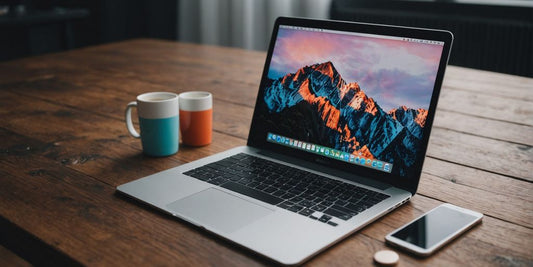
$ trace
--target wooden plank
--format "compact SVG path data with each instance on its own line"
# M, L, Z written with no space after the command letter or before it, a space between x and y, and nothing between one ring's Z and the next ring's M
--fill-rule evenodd
M24 61L17 61L8 67L14 72L23 71L26 67L38 75L27 77L18 77L18 82L31 82L53 80L48 85L59 82L67 82L87 90L99 89L98 87L131 91L133 97L143 92L161 90L181 92L191 90L206 90L214 93L216 97L229 95L224 100L254 106L264 58L264 53L238 50L242 56L237 59L228 55L226 48L217 48L214 54L210 46L199 49L195 46L165 42L160 42L166 46L161 47L166 54L179 53L174 57L163 60L155 60L150 54L134 45L127 49L119 48L112 50L102 51L97 48L83 49L74 53L63 53L47 58L42 58L40 64ZM162 51L155 49L147 49L151 51L157 51L155 58L161 55ZM136 58L141 64L132 63L130 58ZM4 79L14 83L13 78L0 76ZM206 56L199 61L196 53ZM81 66L75 62L79 61L85 62ZM216 52L220 49L225 53ZM251 59L254 64L248 64ZM206 69L210 70L206 76ZM48 86L44 84L39 87ZM258 66L254 68L249 66Z
M433 256L418 262L426 266L444 266L463 265L486 266L505 266L510 265L525 266L529 266L533 261L531 257L531 248L533 244L533 231L529 228L523 227L488 216L484 216L482 223L445 247ZM361 234L374 238L383 240L385 235L442 203L442 202L419 195L415 195L408 204L404 205L371 225L362 230ZM407 254L400 252L401 258L412 257ZM472 208L469 206L462 206L466 208ZM458 205L458 203L451 203Z
M7 92L0 90L0 103L8 109L0 112L1 116L11 117L10 121L0 121L0 126L11 130L0 133L7 147L10 136L14 134L21 134L38 140L42 143L34 145L28 144L11 144L7 148L11 149L36 151L54 160L58 163L83 172L97 179L114 186L166 169L194 160L223 151L238 145L245 145L245 140L214 132L212 144L199 148L182 146L177 154L166 158L153 158L142 155L140 141L129 136L126 132L124 124L119 120L97 115L90 113ZM30 106L35 108L32 112L25 107ZM121 171L118 175L110 170Z
M160 68L184 68L188 70L196 70L213 74L218 72L227 73L235 73L232 75L238 75L239 80L249 80L256 81L258 77L252 77L258 70L260 75L266 57L266 53L262 52L238 49L235 48L181 43L159 40L144 40L140 39L129 42L128 47L118 44L111 44L83 49L77 53L67 54L69 62L78 57L87 58L95 58L95 60L89 60L88 64L92 67L105 67L103 68L118 66L129 70L137 69L142 65L131 64L130 58L135 57L140 61L144 61L154 67L152 70L144 69L150 73L154 73L154 70ZM105 62L105 66L96 64ZM170 71L165 71L165 73L178 73Z
M16 101L10 101L11 111L18 114L22 114L23 110L17 107L23 107L22 102L37 107L45 114L61 114L67 112L80 119L78 127L86 136L67 139L63 141L50 140L47 136L59 134L71 128L71 122L65 121L63 117L37 116L31 121L46 121L55 125L53 132L48 131L46 136L23 128L30 121L26 118L21 125L9 125L13 129L19 129L20 133L48 142L54 142L54 146L43 152L53 156L55 160L107 183L115 186L128 181L145 176L158 171L179 165L183 157L189 155L196 155L185 160L191 160L230 148L231 145L222 146L215 150L211 150L200 153L194 149L188 148L184 151L180 151L176 161L162 161L158 159L146 159L140 153L141 149L137 141L134 149L125 152L121 140L129 138L116 138L117 134L122 131L123 125L115 120L109 120L100 116L95 116L89 113L81 112L44 102L24 97ZM531 201L530 197L526 198L522 195L505 195L500 192L492 192L495 194L485 194L483 190L479 190L477 194L472 195L475 199L468 199L471 205L477 199L484 199L492 197L502 200L496 207L486 208L492 201L482 201L479 209L484 212L490 211L504 219L523 225L529 225L530 216L524 214ZM219 113L221 118L215 117L216 129L222 129L226 132L243 138L247 133L241 131L246 128L244 121L250 121L249 114L242 118L243 110L251 111L251 109L239 107L230 103L220 102L227 114ZM476 189L466 186L461 186L450 182L439 188L442 201L456 200L452 197L459 192L471 191ZM442 185L445 180L437 179L431 175L424 175L421 181ZM450 171L459 169L464 172L459 166L442 162ZM440 195L428 189L424 190L421 182L421 192L431 195ZM509 211L509 205L516 202L520 203L517 208ZM432 169L435 175L442 177L441 170ZM227 136L222 135L214 139L219 140L227 139ZM220 141L216 144L228 144L228 141ZM110 171L120 169L120 174ZM108 129L103 135L100 129ZM526 184L521 188L532 188ZM99 138L91 138L97 134ZM90 149L86 151L87 143ZM94 122L106 122L103 124ZM478 182L476 188L480 186Z
M96 81L91 84L107 88L123 90L125 89L136 88L143 89L136 93L151 91L143 88L148 88L151 84L155 84L166 87L166 90L179 92L195 90L203 90L212 92L216 98L220 97L224 100L244 105L253 107L255 103L255 98L257 94L261 71L260 67L256 69L252 68L240 69L246 66L245 62L237 62L238 64L231 65L222 59L214 62L209 66L213 69L208 72L203 68L189 68L190 62L181 62L178 64L167 65L163 64L152 66L158 69L147 73L145 64L132 65L131 63L123 62L127 67L117 70L119 68L110 68L104 72L119 76L115 79L107 79L102 82ZM77 77L70 75L68 77L58 76L59 78L71 81L77 81ZM124 79L128 82L138 82L139 86L123 86ZM259 66L263 64L257 64Z
M529 136L533 136L533 135L529 134L528 131L519 131L526 134L525 135ZM238 136L245 137L244 132L245 132L247 131L242 131L240 135ZM492 124L498 123L497 120L496 122L492 122ZM463 116L462 118L464 119L464 118L468 116ZM506 123L504 122L499 122L504 124ZM456 121L462 121L460 120L453 120ZM485 121L490 122L490 120L487 120ZM71 75L69 76L73 77L75 76ZM229 90L227 91L231 91L233 90ZM449 111L448 114L450 114ZM459 115L461 115L460 113ZM518 126L520 126L519 124Z
M21 154L8 154L0 164L4 179L0 180L3 189L20 194L28 194L33 198L40 198L34 206L29 200L9 195L0 197L8 197L10 201L1 201L7 206L0 206L18 215L8 216L17 218L25 229L40 236L52 246L70 255L83 264L101 264L117 262L145 264L149 258L157 255L158 259L150 264L164 263L185 264L220 264L224 265L243 264L263 264L260 258L252 257L255 263L239 262L239 258L250 254L234 247L183 223L170 218L136 203L125 202L113 195L105 184L99 184L90 178L42 158L36 153L29 152ZM62 216L57 220L40 221L28 219L29 215L45 218L58 211L69 212L70 216ZM200 245L202 249L198 256L202 261L187 259ZM34 143L18 135L15 143ZM377 246L382 246L381 242L360 237ZM64 229L84 229L83 234L79 231L64 231ZM359 253L369 249L360 245L358 249ZM227 250L228 246L233 252L217 252L217 250ZM20 177L29 176L24 179L16 179L12 173ZM19 165L28 166L25 170L20 170ZM370 257L358 259L363 260L372 262ZM115 255L119 249L123 251L120 256ZM175 236L180 238L177 246ZM160 252L152 254L152 250L157 250ZM97 209L106 206L105 210ZM212 249L212 246L223 248ZM136 245L139 241L144 245ZM39 190L42 186L46 190ZM165 253L162 258L160 253ZM181 247L187 247L186 251ZM371 255L370 251L365 255ZM2 210L4 216L6 211ZM233 254L238 254L236 258Z
M154 169L151 164L162 162L156 159L150 164L144 164L137 166L130 166L126 165L121 168L134 170L129 176L125 173L119 176L108 177L112 172L108 171L110 165L117 167L124 165L123 158L127 158L138 157L140 148L137 141L137 150L132 151L128 154L114 152L114 155L103 155L97 152L101 150L110 151L120 151L122 146L119 140L114 140L112 135L105 138L101 138L93 141L86 138L67 140L59 143L67 150L62 152L54 152L56 159L70 165L75 168L110 184L117 185L130 180L128 179L138 178L155 172L159 169ZM222 119L228 120L216 127L222 129L228 129L230 133L237 129L244 129L243 122L251 119L239 117L244 113L239 112L242 108L229 103L225 103L224 110L228 111L228 115L222 114L223 119L214 118L219 124ZM31 99L22 98L21 101L35 106L41 106L41 110L49 114L59 113L60 109L50 104L45 107ZM57 120L48 120L56 125L55 130L60 132L70 128L70 123L66 122L61 118ZM78 153L78 149L82 149L86 142L91 142L92 152ZM176 166L174 162L155 164L160 170ZM75 116L79 116L83 117L82 121L96 121L91 116L79 114ZM508 207L501 207L495 210L498 214L505 215ZM517 209L513 213L520 213L511 217L516 219L523 210L524 209ZM91 123L84 128L85 132L90 127L92 128L95 124ZM191 154L195 153L195 149L189 149L187 152ZM453 195L456 190L454 189L447 193ZM221 147L219 151L229 148L229 147ZM200 154L204 156L210 154L208 152ZM17 106L21 106L16 102L11 103ZM244 136L248 133L243 132L239 134ZM449 169L457 169L456 165ZM72 109L71 114L77 114ZM115 126L110 125L105 128L110 128ZM462 191L471 189L465 187ZM14 108L14 112L21 112ZM35 134L29 132L23 134ZM98 144L103 141L104 145ZM486 197L483 193L479 195ZM99 132L98 127L95 131ZM227 138L223 136L220 138Z
M162 70L160 73L172 73L176 75L187 75L174 70L203 70L203 73L212 70L223 70L223 72L241 74L241 80L249 77L255 66L261 71L266 54L262 52L250 51L240 49L181 43L161 40L139 40L128 41L128 46L121 43L113 43L73 50L55 54L23 59L6 63L0 63L0 83L10 83L14 81L26 81L55 73L49 71L51 66L63 65L73 70L93 69L130 72L135 69L141 74L146 72L151 73ZM151 66L142 68L142 64L134 64L137 62L143 62ZM164 76L171 78L172 74ZM77 64L77 62L84 62L84 64ZM9 72L14 75L5 75ZM137 59L132 62L132 58Z
M46 89L56 87L58 82L63 85L64 81L57 78L43 80L39 80L27 83L16 85L9 89L18 92L22 92L27 95L35 95L37 92L40 98L45 98L49 100L67 104L71 106L80 107L86 110L93 110L97 113L102 114L114 114L122 116L123 108L120 104L134 99L135 95L147 91L168 91L168 87L151 83L134 80L129 80L125 83L120 79L111 79L111 85L107 80L99 79L102 74L92 74L89 72L82 76L76 75L67 75L62 78L73 77L78 77L64 85L77 93L73 96ZM529 126L470 116L459 113L442 110L438 110L434 126L487 137L500 138L507 141L532 145L533 143L533 129ZM221 90L214 93L215 99L233 101L236 94L231 94L227 92L240 92L243 90ZM85 81L80 84L71 84L87 76L94 76L88 80L96 84L91 87L91 90L87 90L87 81ZM107 94L108 98L95 99L94 101L87 101L87 99L94 99L103 94ZM240 97L249 101L250 97ZM122 89L110 92L113 88ZM238 136L245 138L245 133ZM243 96L242 92L237 94ZM114 104L109 104L110 100ZM87 106L89 103L94 105ZM478 129L484 129L482 132Z
M531 102L526 100L518 99L507 100L502 98L496 97L490 95L467 91L459 90L452 88L443 88L441 92L437 110L442 110L455 112L490 119L492 119L524 125L533 126L533 106Z
M8 131L0 127L0 136L4 143L1 148L16 154L23 154L32 153L41 155L52 160L57 164L81 172L107 184L115 186L167 169L231 148L237 142L246 143L242 140L215 133L215 139L226 140L219 146L207 146L199 148L181 147L178 154L163 158L156 158L143 155L140 146L136 148L125 145L118 139L93 139L85 137L46 142L36 139L32 143L11 141L13 137L20 134ZM33 136L38 139L44 136Z
M448 66L443 83L443 87L467 91L493 96L498 98L502 98L524 100L529 102L533 102L533 79L525 77L487 71L470 69L456 66Z
M39 135L29 129L22 133L37 138L45 138L44 142L55 142L52 146L40 145L46 147L42 152L52 157L58 162L85 173L109 184L116 185L165 169L179 165L179 161L163 161L156 159L143 157L140 153L141 149L137 141L136 149L130 149L126 153L121 142L124 138L114 139L115 134L92 140L86 137L72 138L61 141L48 139L48 135L55 135L47 129L47 136ZM528 201L522 202L524 195L502 196L500 191L493 194L486 194L480 190L478 194L471 195L479 199L495 197L507 200L512 197L514 201L504 201L495 208L488 209L484 206L479 208L483 212L491 211L503 218L523 225L528 223L529 217L523 213L531 202L530 197ZM19 110L15 107L22 107L21 102L37 107L45 114L61 114L61 110L66 111L62 107L47 103L41 103L32 99L20 98L21 103L10 101L14 106L11 110L20 115L23 109ZM200 153L195 149L185 147L179 152L180 158L186 157L188 161L230 148L231 144L220 148L215 151L211 150ZM55 125L54 129L58 134L71 128L71 124L62 117L56 118L39 117L33 121L47 121ZM67 111L74 116L80 117L83 122L92 121L80 129L87 134L95 126L94 121L98 118L85 113L80 113L74 110ZM440 194L447 197L441 200L447 201L459 191L463 192L472 189L466 186L454 188L452 182L445 187L439 187L439 191L446 187ZM237 112L239 107L235 107L225 118L230 122L219 127L232 129L228 125L241 123L244 119L239 116L243 113ZM435 175L442 176L441 172L445 170L456 170L460 168L460 174L471 169L449 164L435 172L435 166L432 170ZM507 205L518 201L520 209L510 210ZM27 125L28 119L25 119L20 126L10 125L14 129L24 129L23 126ZM112 121L106 128L119 128L123 125ZM431 176L424 176L421 182L430 177L433 184L443 184ZM527 189L531 187L529 183L518 187ZM122 160L125 159L141 161L132 163ZM227 139L228 137L222 136L214 139ZM120 174L110 171L120 169ZM450 177L457 177L458 173L453 173ZM440 166L446 163L442 162L434 165ZM489 201L482 201L483 204L492 203ZM98 126L93 131L100 132ZM88 143L91 151L86 149ZM470 203L476 200L469 199ZM476 173L476 169L470 172ZM79 126L85 125L82 122ZM500 175L499 180L503 181ZM219 142L225 144L229 142ZM476 187L480 186L479 182Z
M140 147L137 141L137 151L132 151L129 155L119 154L106 156L98 154L97 151L103 147L97 143L101 140L90 141L93 143L90 147L94 148L94 153L77 154L77 149L83 148L84 143L90 140L84 139L68 141L64 146L74 148L69 151L61 153L56 152L61 161L65 161L73 166L72 167L99 179L109 184L117 185L149 174L157 171L157 169L151 168L146 168L151 164L139 165L144 167L141 172L138 167L130 168L135 171L128 175L125 174L112 176L108 170L110 165L118 167L123 164L121 159L125 158L130 158L139 154ZM247 135L247 127L245 122L250 121L251 114L243 116L246 112L251 113L251 108L241 107L233 104L221 102L221 104L227 112L227 114L218 113L222 118L215 117L215 128L220 129L227 133L243 138ZM30 104L38 107L47 114L53 114L60 113L64 108L58 107L51 104L44 105L35 100L22 98L20 103L16 102L11 102L14 112L19 113L24 111L16 108L21 106L22 102ZM501 217L508 220L522 224L527 221L528 217L523 218L520 214L525 209L516 209L507 216ZM70 129L71 125L60 118L49 121L56 125L55 130L59 133L64 131ZM107 138L112 140L106 142L105 146L116 151L120 150L121 142L112 142L115 133ZM74 114L78 117L82 117L81 121L93 121L102 119L86 114L78 114L73 109L70 113ZM504 205L499 205L495 210L496 214L505 215L508 207ZM119 128L114 131L121 131L122 125L115 122L111 122L104 128ZM164 164L157 164L160 170L175 166L176 163L171 162ZM90 128L94 127L94 123L90 123L82 128L84 132L90 131ZM453 195L457 189L447 189L443 194ZM210 154L206 153L196 154L198 159L201 155L205 156ZM188 152L192 155L196 151L191 148ZM470 189L467 187L461 187L462 192ZM220 148L217 152L229 148L230 146ZM488 197L481 191L479 191L481 197ZM70 101L80 101L77 96ZM119 114L113 114L114 117L122 116L122 112ZM28 130L24 134L35 135ZM85 163L87 157L93 159ZM221 139L228 138L221 135ZM76 164L79 162L84 162L84 164ZM519 196L515 200L520 201ZM99 128L94 130L100 132ZM39 118L35 120L45 120ZM110 104L115 105L112 101ZM113 163L113 160L118 161ZM500 196L499 193L495 196Z
M491 171L502 174L532 180L529 171L532 167L531 159L533 151L526 146L503 142L472 136L464 135L457 132L435 128L430 142L430 146L428 150L428 155L461 164L472 164L478 168ZM215 101L215 107L219 105L230 112L224 114L215 112L214 124L215 130L242 138L246 138L248 133L250 119L253 109L223 102ZM107 105L102 105L106 98L97 98L97 93L103 93L107 91L97 91L94 95L83 90L78 89L80 93L75 96L62 98L59 95L59 101L64 101L71 106L75 106L87 110L98 110L96 107L100 105L114 107L113 109L102 109L107 114L111 114L117 118L122 117L122 109L120 108L121 98L126 96L121 92L105 95L110 96ZM502 157L514 161L519 160L522 164L510 165L504 160L487 164L488 158L493 154L498 154ZM124 133L121 126L114 131ZM52 100L56 97L52 94L46 98ZM32 91L27 92L20 90L18 91L31 95ZM96 99L93 101L85 101L92 97ZM88 131L92 124L83 130ZM487 146L487 142L494 145ZM229 115L236 118L230 119ZM87 121L87 119L83 119L80 121ZM462 154L457 152L462 150Z
M434 127L438 127L478 136L521 144L529 146L533 146L533 127L525 125L502 121L478 117L459 113L442 109L439 109L436 114L434 122Z
M124 139L127 133L123 124L114 119L110 120L108 117L96 115L91 113L37 99L16 94L6 91L0 91L0 103L4 108L0 112L4 116L11 119L1 121L0 126L15 132L24 133L31 133L32 136L37 136L42 140L46 142L57 142L66 140L83 138L104 139ZM125 139L125 144L130 144L134 139Z
M2 216L9 217L15 224L39 237L52 247L65 253L85 265L98 265L124 262L139 265L163 265L171 262L177 265L215 265L222 260L229 265L256 265L258 260L244 253L240 253L231 246L213 241L213 237L199 231L186 224L177 222L171 218L149 209L135 205L116 196L113 188L68 168L59 167L51 161L38 157L24 156L26 157L9 157L0 163L2 174L0 179L4 193L0 197L2 199L0 207ZM32 175L31 170L40 170L38 175ZM20 166L27 166L26 170L21 170Z
M423 168L423 173L441 178L455 184L461 185L467 188L470 187L478 189L487 192L482 194L492 195L491 193L506 195L512 197L516 197L516 201L525 200L529 202L533 201L533 196L531 193L533 188L533 184L529 182L514 179L493 173L437 159L430 157L426 157Z
M207 79L215 82L212 78L225 79L229 77L237 77L240 82L252 81L255 83L260 79L261 69L264 63L265 53L222 47L201 46L163 41L154 41L137 40L127 47L117 46L112 44L98 47L83 49L75 53L64 53L49 64L56 66L63 66L70 69L75 68L74 62L85 61L83 68L101 70L108 72L121 72L140 79L147 77L155 77L157 82L164 85L173 86L181 80L189 78L193 81L200 82ZM132 63L131 58L136 58L136 62L143 62L143 64ZM160 57L163 53L166 57ZM257 66L257 68L249 66Z
M130 81L122 85L123 90L116 90L117 87L111 86L102 87L96 86L89 90L81 86L51 79L22 83L9 86L8 90L14 93L25 96L29 98L36 98L72 108L108 117L110 116L122 121L124 120L124 111L127 103L135 100L136 95L145 92L146 86L141 86L137 83L129 87ZM223 90L219 92L214 92L214 130L221 132L225 132L231 135L246 139L248 135L249 128L249 124L254 109L233 103L234 101L227 102L223 99L231 99L234 95L225 93L232 90ZM166 87L156 85L151 85L152 91L171 91ZM226 118L228 114L237 118L232 122ZM69 90L72 94L65 94L63 90ZM47 90L50 88L55 88L59 90ZM219 109L226 112L215 112ZM143 82L142 85L149 85Z
M36 122L47 120L48 116L52 115L52 121L58 125L53 129L45 129L48 134L62 134L71 129L71 122L65 121L64 117L76 118L75 123L80 126L82 131L86 133L92 133L98 135L102 130L111 135L106 138L129 136L123 122L125 105L128 101L120 100L127 97L127 93L120 91L112 93L106 90L98 90L90 91L76 88L71 97L60 92L46 92L41 94L35 100L35 93L47 87L40 86L29 86L10 87L10 91L20 97L15 97L6 91L0 92L0 96L5 100L2 104L5 108L6 116L11 116L29 118L33 117ZM215 99L214 104L215 111L220 108L226 112L214 112L214 131L224 133L244 139L247 138L253 110L250 108ZM114 120L102 124L102 129L94 129L96 122L103 121L112 116ZM36 107L39 111L28 114L26 106ZM28 123L23 122L19 127L34 127ZM214 140L213 144L220 144L219 140ZM13 97L15 101L10 101L9 97ZM97 114L102 116L93 116Z
M533 190L533 183L512 179L496 174L443 161L429 157L425 161L418 191L418 193L438 199L444 202L456 203L462 206L467 206L491 216L498 218L531 228L533 225L533 197L531 193Z
M376 239L358 232L347 238L330 248L320 253L308 262L303 265L308 266L374 266L375 264L372 258L375 253L380 250L389 249L383 242L382 238ZM398 266L418 266L425 263L423 260L417 259L407 255L401 255ZM446 262L439 259L438 262L443 265Z
M0 164L3 177L0 181L7 194L1 196L3 205L0 206L2 214L14 219L16 223L28 231L36 234L53 247L73 257L83 264L103 264L117 262L139 264L156 264L172 262L174 264L242 264L251 265L267 263L225 242L219 242L217 238L145 207L118 198L113 194L114 189L80 173L57 165L37 155L28 154L21 156L7 156ZM519 226L486 217L483 224L439 253L437 257L421 260L402 253L402 264L413 265L420 263L432 265L444 265L462 262L474 262L488 266L497 264L495 256L504 255L506 260L528 263L527 252L532 238L516 238L520 235L531 237L531 230ZM370 263L373 252L384 248L383 240L384 234L417 216L440 202L417 195L411 202L421 206L414 210L411 203L363 230L362 234L355 235L312 260L309 264L339 264L349 261L359 265ZM482 250L470 251L471 247L482 247ZM20 194L26 195L32 199L16 197ZM53 220L40 220L35 218L52 218L57 218ZM64 231L76 228L84 231ZM27 170L20 170L21 165L27 166ZM68 212L71 216L62 216L63 212ZM499 232L493 230L500 226ZM21 180L14 177L26 177Z
M3 246L0 246L0 266L22 267L27 266L31 266L28 262L18 256L11 251L7 249Z
M523 198L518 197L507 194L492 192L488 192L477 188L460 185L433 175L423 174L420 181L418 193L427 196L431 196L443 202L456 203L461 206L476 210L490 216L518 224L529 228L533 228L533 202L531 197ZM523 183L530 192L533 188L532 183Z
M237 135L243 138L247 135L247 127L244 122L250 120L248 116L252 116L249 114L242 118L243 113L242 110L247 110L251 113L251 109L237 106L230 103L220 103L220 105L224 105L224 110L230 111L226 114L221 114L222 119L215 118L216 128L221 129L228 129L228 133ZM91 172L94 170L104 169L106 163L99 163L106 159L92 160L91 161L79 166L74 166L80 170L84 170L89 174L99 178L101 174ZM61 160L69 162L79 162L83 161L87 154L82 155L76 154L76 149L73 151L69 151L62 155ZM70 128L70 123L65 122L61 119L56 121L52 121L56 126L57 133ZM107 177L103 179L111 184L119 184L127 181L120 177L115 177L107 178ZM81 139L82 140L70 141L67 146L68 147L78 148L83 146L83 142L87 142L89 140ZM145 168L141 176L127 176L127 179L138 178L156 171L152 168ZM50 114L58 113L61 109L49 107L45 108L41 107L40 109L45 111ZM41 104L35 103L30 99L21 99L22 102L30 103L33 106L41 106ZM75 115L83 117L82 121L95 121L90 117L86 117L89 115ZM118 160L125 157L130 157L133 155L116 155L112 158ZM507 209L505 206L496 210L500 214L504 214ZM115 142L111 142L105 145L110 145L110 148L114 148ZM92 123L83 128L87 132L89 127L93 127ZM173 165L162 165L162 169L167 168ZM105 128L115 128L117 127L109 125ZM98 144L95 144L90 147L98 148ZM12 102L16 106L20 106L20 103ZM225 148L230 148L228 147L220 148L220 152ZM92 154L90 153L87 155L99 155L95 153ZM120 147L117 147L115 149L119 151ZM120 123L118 128L123 127ZM77 101L75 96L73 101ZM18 111L14 109L17 112L22 112L23 110ZM74 114L74 110L69 112ZM140 150L140 148L137 143L138 150ZM195 151L191 149L191 154ZM119 116L117 113L113 116ZM521 209L516 211L520 213ZM513 218L520 217L518 216L514 216ZM116 144L116 145L120 146L120 143ZM449 194L453 194L452 190ZM138 156L138 151L135 152ZM207 153L202 155L209 155ZM105 165L96 165L98 164L103 164Z
M488 171L529 181L533 181L533 175L531 171L533 168L533 151L532 146L520 145L472 135L462 134L457 132L439 128L433 128L431 135L427 155L436 158Z
M161 170L229 149L234 144L245 145L245 140L214 132L212 145L197 148L182 146L178 154L164 159L146 157L142 155L140 141L129 136L125 129L124 123L120 120L94 114L3 91L0 91L0 103L5 109L0 110L0 114L12 119L0 122L1 127L9 128L13 132L2 134L2 140L6 140L12 133L20 133L37 139L43 142L39 147L25 146L21 149L38 149L48 157L64 165L83 171L109 184L117 185ZM112 175L107 171L111 168L119 168L124 172L119 175ZM27 106L32 106L35 110L29 111ZM17 148L24 144L16 144ZM221 127L227 127L227 122Z

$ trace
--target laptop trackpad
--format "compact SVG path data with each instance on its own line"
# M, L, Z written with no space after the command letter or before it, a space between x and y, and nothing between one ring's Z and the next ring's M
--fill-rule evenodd
M269 209L214 188L210 188L171 203L166 206L176 213L189 218L198 224L207 228L211 228L230 233L269 214L274 211Z

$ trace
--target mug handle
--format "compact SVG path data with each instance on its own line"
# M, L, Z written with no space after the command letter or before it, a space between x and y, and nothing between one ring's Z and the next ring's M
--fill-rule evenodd
M138 138L140 137L140 135L135 129L133 126L133 124L131 116L131 110L133 107L137 107L137 105L136 101L133 101L129 103L128 104L125 111L125 120L128 131L133 137Z

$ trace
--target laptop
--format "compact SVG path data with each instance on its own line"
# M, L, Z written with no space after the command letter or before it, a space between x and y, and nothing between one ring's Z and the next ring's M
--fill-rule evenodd
M408 201L417 190L441 86L453 38L452 34L446 31L346 22L281 17L276 20L259 88L247 144L118 186L118 191L284 265L300 264Z

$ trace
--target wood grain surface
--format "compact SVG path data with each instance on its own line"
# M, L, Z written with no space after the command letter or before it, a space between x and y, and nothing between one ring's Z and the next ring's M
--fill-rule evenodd
M0 215L1 265L53 264L86 265L259 266L273 263L227 241L115 193L117 185L240 145L245 145L266 53L238 49L155 40L139 39L0 63ZM372 266L372 254L385 248L384 235L443 202L447 202L484 213L483 223L429 258L419 258L400 252L400 266L533 266L533 79L470 69L448 66L418 192L411 201L307 262L310 266ZM123 120L125 105L140 93L152 91L169 91L178 93L192 90L211 91L214 96L214 123L213 144L198 148L182 146L176 155L163 158L152 158L142 155L140 141L129 136Z

